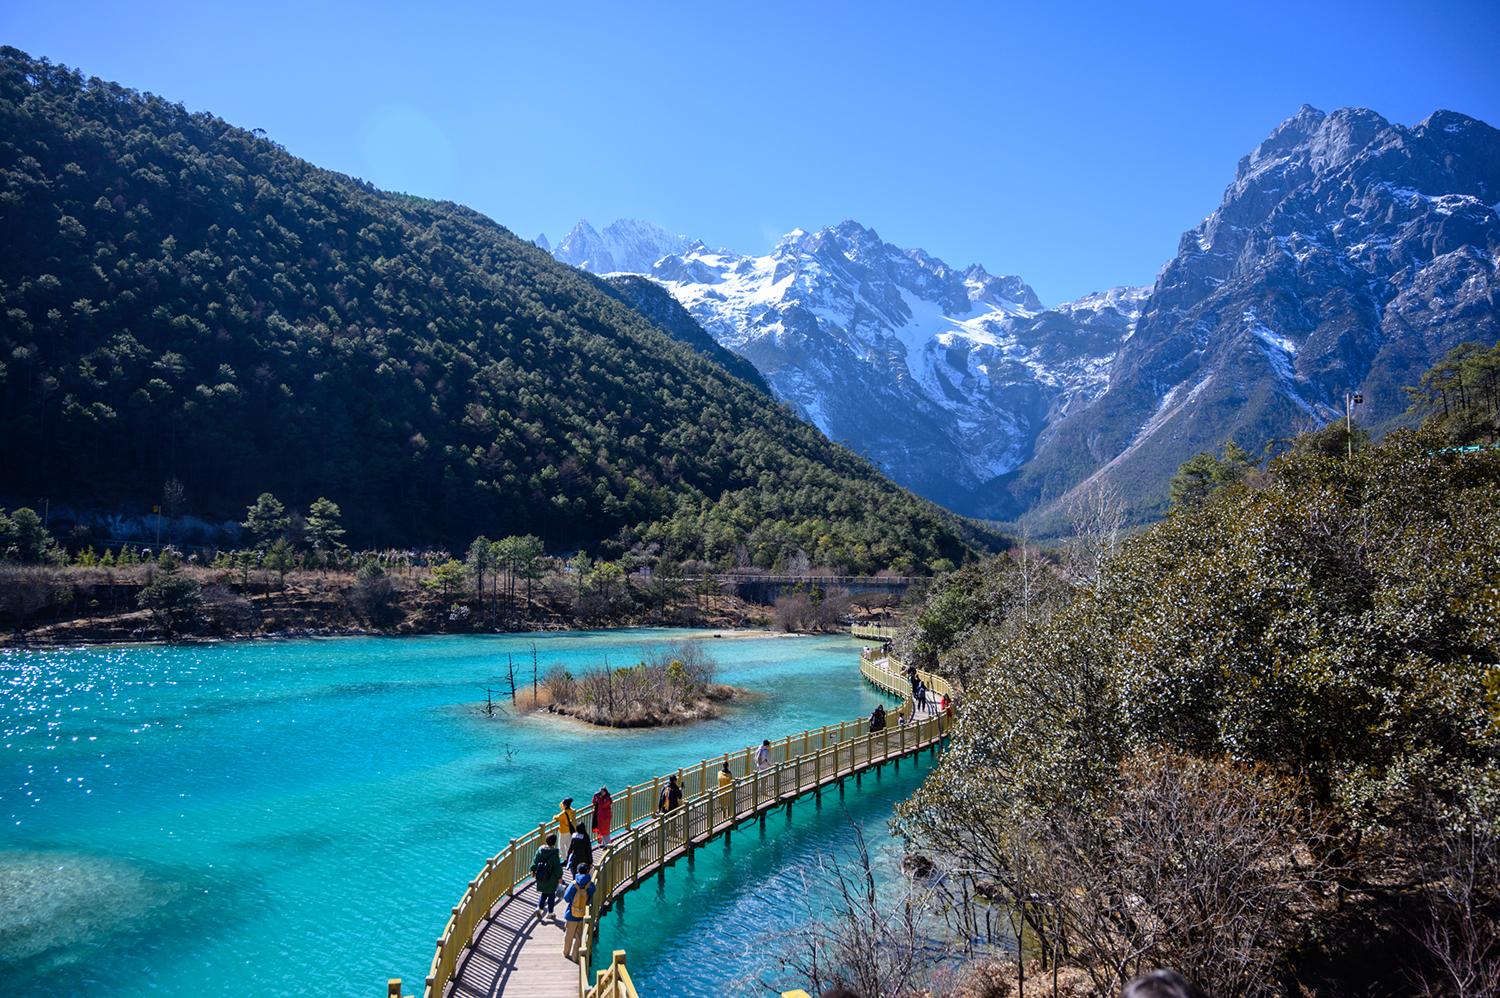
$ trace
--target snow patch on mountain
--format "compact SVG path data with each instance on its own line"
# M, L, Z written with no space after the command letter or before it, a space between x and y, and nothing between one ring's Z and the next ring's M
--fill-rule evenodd
M581 220L569 231L552 251L554 257L564 262L598 274L619 272L648 273L655 262L665 256L684 251L691 243L686 237L671 233L651 223L636 220L622 219L609 224L602 232L596 230L585 220Z
M598 234L583 222L557 247L557 258L596 270L608 264L648 275L662 284L717 341L755 363L775 393L831 437L867 454L891 475L916 490L961 510L973 510L967 496L1024 463L1050 421L1104 391L1118 346L1131 335L1148 289L1116 287L1047 310L1026 282L1015 275L993 275L977 264L959 270L920 249L904 249L885 242L872 228L850 221L817 230L792 229L765 255L740 254L654 231L641 236L641 252L625 253L616 247L626 226L638 233L644 223L616 223ZM658 248L677 247L646 262Z

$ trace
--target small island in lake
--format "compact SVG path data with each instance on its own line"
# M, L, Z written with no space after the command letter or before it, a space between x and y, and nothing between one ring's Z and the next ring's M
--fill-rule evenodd
M698 640L675 642L647 654L635 665L611 668L606 664L575 674L558 665L547 673L536 705L542 709L606 727L650 727L676 725L718 717L725 702L748 695L747 691L715 682L718 665Z

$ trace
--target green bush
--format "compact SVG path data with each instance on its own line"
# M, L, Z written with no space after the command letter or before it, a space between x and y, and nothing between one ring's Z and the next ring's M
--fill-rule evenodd
M1143 756L1207 761L1230 768L1251 767L1279 781L1303 816L1298 833L1313 862L1336 862L1350 882L1410 880L1434 848L1436 829L1466 828L1493 844L1500 752L1500 451L1453 452L1441 427L1391 433L1381 444L1348 453L1295 446L1250 482L1230 483L1187 504L1128 542L1092 585L1080 586L1057 612L994 627L986 591L1005 593L1006 563L939 585L917 618L917 632L949 650L980 648L951 748L917 796L901 809L906 830L947 849L1024 909L1031 895L1060 896L1082 869L1053 867L1052 882L1040 874L1048 845L1089 827L1118 829L1124 774ZM1130 883L1149 842L1111 845L1116 882ZM1161 961L1192 948L1187 925L1152 944ZM1439 910L1417 886L1411 911ZM1500 883L1481 890L1482 906L1500 904ZM1033 912L1039 933L1053 930L1045 911ZM1316 922L1320 898L1299 900Z
M202 600L201 587L198 582L175 569L158 571L152 581L138 594L138 606L150 611L157 624L170 634L177 635L192 630L197 624Z

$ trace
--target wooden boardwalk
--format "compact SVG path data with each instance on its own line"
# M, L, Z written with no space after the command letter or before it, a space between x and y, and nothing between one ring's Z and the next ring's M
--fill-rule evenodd
M537 892L529 874L530 861L541 839L556 825L543 825L489 861L456 907L438 947L424 997L578 998L586 994L633 994L620 952L598 972L603 982L597 986L591 976L592 929L598 918L623 894L694 849L748 821L863 772L926 749L935 751L953 722L935 709L939 691L915 718L902 723L894 710L884 731L869 733L866 718L802 733L774 744L770 764L756 767L752 748L722 756L736 778L732 787L718 788L715 779L722 760L706 760L677 774L685 792L682 806L663 816L654 811L663 778L622 791L613 801L616 824L610 849L595 852L596 890L584 931L580 965L562 957L564 905L559 897L556 919L536 919ZM866 654L861 656L861 673L880 689L900 695L908 688L899 662ZM946 692L946 682L923 674L929 685ZM626 982L616 993L608 984L611 975ZM587 827L591 812L587 807L577 815Z
M579 987L580 971L578 965L563 957L563 906L561 899L553 916L539 920L536 916L538 893L533 883L514 894L503 898L479 929L448 994L473 998L503 994L519 998L543 998L547 996L576 996Z

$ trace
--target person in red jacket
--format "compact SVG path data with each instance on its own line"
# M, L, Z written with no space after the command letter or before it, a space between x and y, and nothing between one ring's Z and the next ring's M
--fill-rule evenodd
M599 844L603 848L609 846L612 818L612 796L606 787L601 787L592 798L593 811L592 826Z

